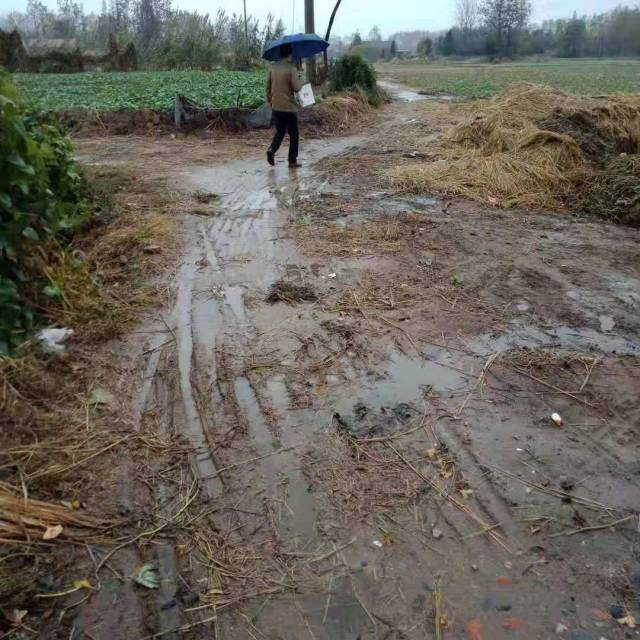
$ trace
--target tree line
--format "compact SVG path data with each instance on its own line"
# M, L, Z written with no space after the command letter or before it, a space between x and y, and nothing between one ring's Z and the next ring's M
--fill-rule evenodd
M563 57L603 57L640 56L640 7L633 8L622 6L605 13L589 16L579 16L575 14L571 18L544 21L540 24L530 24L531 6L529 0L456 0L456 25L442 32L433 32L417 30L394 33L390 38L399 54L416 55L422 57L439 56L486 56L498 58L507 58L530 55L547 55ZM365 40L359 31L348 37L331 42L339 49L346 50L380 38L380 30L374 26Z
M93 50L106 51L109 47L109 39L115 37L119 44L133 43L136 47L139 63L146 68L194 68L207 70L222 66L237 68L254 65L260 58L265 44L283 35L285 30L284 23L270 15L263 22L249 15L245 21L244 15L227 13L221 10L213 15L174 9L170 0L103 0L100 13L85 13L81 4L72 0L57 0L57 10L52 11L40 0L28 0L26 12L12 12L0 21L0 27L6 31L17 30L27 45L35 41L63 39L84 51Z
M608 57L640 55L640 9L621 6L611 11L597 15L583 16L574 15L568 19L548 20L539 25L530 25L531 5L528 0L458 0L456 26L439 35L435 43L435 50L443 56L458 55L462 56L481 55L508 57L539 54L554 55L562 57Z

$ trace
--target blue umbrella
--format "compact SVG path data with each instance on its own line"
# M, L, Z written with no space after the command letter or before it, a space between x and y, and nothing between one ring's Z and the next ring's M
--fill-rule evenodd
M294 59L309 58L324 51L329 47L329 43L316 34L299 33L285 36L279 39L272 41L265 49L263 53L263 58L269 61L276 61L280 60L280 46L287 44L292 47Z

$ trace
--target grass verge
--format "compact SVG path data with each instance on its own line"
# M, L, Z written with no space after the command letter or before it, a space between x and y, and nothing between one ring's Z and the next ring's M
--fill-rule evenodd
M107 519L113 516L112 508L96 498L104 489L105 477L100 470L106 462L114 470L131 433L119 413L118 399L94 398L94 390L102 386L112 358L106 351L108 340L121 334L135 322L141 310L158 302L162 290L158 283L176 248L177 232L172 197L155 185L130 175L125 169L90 168L87 175L96 195L97 208L91 223L75 233L68 245L49 245L40 252L44 272L61 294L56 298L37 299L37 310L49 323L74 329L64 356L40 354L34 342L26 342L13 357L0 357L0 570L0 610L41 608L42 604L32 598L38 592L56 590L62 577L52 569L56 564L65 562L65 548L109 538ZM0 614L0 631L5 622Z

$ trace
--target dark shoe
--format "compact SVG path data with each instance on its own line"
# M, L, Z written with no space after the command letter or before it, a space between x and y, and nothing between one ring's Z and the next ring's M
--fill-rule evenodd
M267 153L267 157L268 163L272 166L276 165L275 164L274 153L272 150L268 150Z
M297 161L289 161L289 168L299 168L303 165Z

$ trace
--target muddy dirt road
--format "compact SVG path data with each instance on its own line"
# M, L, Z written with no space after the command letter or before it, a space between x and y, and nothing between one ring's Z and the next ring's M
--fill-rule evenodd
M115 571L143 558L159 566L162 588L151 596L125 582L79 607L73 638L169 637L302 639L429 638L629 638L640 597L639 510L640 500L640 290L639 231L548 214L492 211L466 202L404 196L385 187L381 175L389 162L413 162L416 137L440 135L446 104L419 102L406 93L376 116L377 125L351 137L304 141L302 169L292 173L283 161L269 168L257 143L112 138L78 143L84 162L124 162L208 203L205 215L184 214L181 260L174 279L174 308L160 310L116 351L133 362L132 413L138 430L172 435L191 446L190 467L152 487L137 487L135 469L123 470L123 501L167 504L182 491L200 511L174 536L160 530L142 550L134 545L113 554Z

